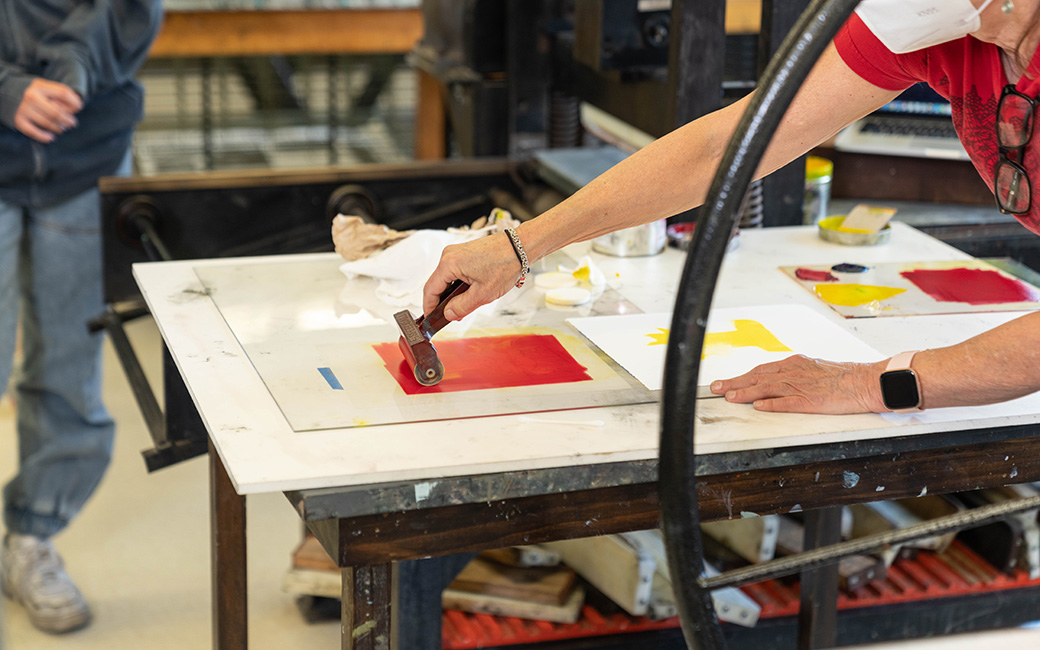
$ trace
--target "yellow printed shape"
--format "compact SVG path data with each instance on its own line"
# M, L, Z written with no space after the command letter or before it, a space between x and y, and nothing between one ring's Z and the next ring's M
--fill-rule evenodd
M735 329L731 331L721 332L710 332L706 334L702 359L708 356L719 356L728 354L732 350L738 348L753 347L772 352L791 352L790 348L785 345L771 332L760 323L749 319L737 319L733 321ZM668 344L670 329L658 328L658 332L645 334L653 340L647 346Z
M648 346L659 345L667 345L669 338L669 334L670 330L666 328L657 328L658 332L646 334L645 336L649 337L653 340L647 344Z
M904 293L907 289L893 287L857 284L821 284L814 285L814 291L825 301L833 305L849 307L856 307L886 300L894 296Z
M724 332L707 333L702 354L702 359L708 356L723 356L738 348L754 347L771 352L791 352L790 348L785 345L771 332L767 328L757 321L746 319L735 319L733 322L735 330Z

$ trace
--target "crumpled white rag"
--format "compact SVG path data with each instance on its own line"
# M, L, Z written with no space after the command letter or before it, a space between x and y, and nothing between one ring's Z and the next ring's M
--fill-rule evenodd
M395 308L422 304L422 288L438 264L443 249L447 246L480 238L487 233L484 229L470 231L418 230L406 238L381 251L362 259L342 264L339 268L349 278L361 275L379 279L376 294L379 299Z

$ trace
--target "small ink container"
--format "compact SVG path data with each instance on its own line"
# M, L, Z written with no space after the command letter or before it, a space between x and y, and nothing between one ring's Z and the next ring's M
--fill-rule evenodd
M806 160L806 170L805 191L803 205L803 224L808 225L814 225L828 216L829 205L833 175L833 162L825 158L814 156L808 156Z

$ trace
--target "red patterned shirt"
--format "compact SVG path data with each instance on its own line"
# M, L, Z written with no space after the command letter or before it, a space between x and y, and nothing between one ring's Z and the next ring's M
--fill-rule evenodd
M951 103L953 124L975 167L992 191L998 155L995 126L997 106L1003 87L1009 83L1001 63L999 47L969 36L908 54L893 54L873 34L855 14L835 37L835 45L844 62L863 79L879 87L890 90L903 90L922 80ZM1036 132L1036 121L1040 111L1034 111L1034 135L1019 161L1029 173L1033 196L1030 212L1016 217L1024 226L1040 235L1040 132ZM1017 90L1034 99L1040 94L1040 50L1034 54L1026 72L1016 85Z

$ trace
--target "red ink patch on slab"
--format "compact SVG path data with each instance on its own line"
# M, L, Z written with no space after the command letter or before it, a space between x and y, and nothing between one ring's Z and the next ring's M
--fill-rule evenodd
M829 282L838 281L838 278L826 270L816 270L805 268L797 268L794 275L799 279L803 280L807 280L815 282Z
M901 276L907 279L938 302L956 302L977 305L1002 304L1040 301L1040 295L1036 290L1022 282L1005 276L995 270L963 268L937 270L923 269L902 272Z
M554 336L542 334L526 334L495 337L479 337L447 340L434 343L445 370L444 378L435 386L423 386L416 381L412 369L404 360L396 342L376 344L372 347L382 359L387 369L405 392L409 395L590 381L586 368L578 363Z

